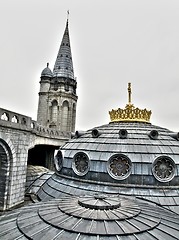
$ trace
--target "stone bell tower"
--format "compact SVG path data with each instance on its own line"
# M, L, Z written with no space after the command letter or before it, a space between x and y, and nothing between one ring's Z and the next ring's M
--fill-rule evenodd
M54 67L53 72L49 69L49 65L47 62L47 67L42 71L40 85L39 100L37 118L37 122L41 125L63 131L67 131L74 132L75 130L76 111L77 99L76 90L77 84L76 79L74 76L72 57L71 50L69 33L68 22L67 18L66 26L60 47L56 60Z

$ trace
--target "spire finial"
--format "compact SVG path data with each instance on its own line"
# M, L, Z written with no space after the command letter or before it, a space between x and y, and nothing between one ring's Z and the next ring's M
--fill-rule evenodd
M67 22L68 24L69 16L69 10L67 10Z
M47 63L47 69L49 67L49 63Z
M131 104L131 93L132 95L131 87L131 83L128 83L128 104Z

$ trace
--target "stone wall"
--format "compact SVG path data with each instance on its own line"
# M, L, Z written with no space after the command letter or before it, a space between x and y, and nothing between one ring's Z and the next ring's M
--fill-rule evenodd
M51 129L49 129L39 125L29 117L10 111L0 108L0 186L0 210L4 210L12 207L23 202L24 201L24 197L26 178L27 163L28 155L28 150L36 145L41 145L39 144L47 145L60 146L66 142L70 137L70 132L63 132Z

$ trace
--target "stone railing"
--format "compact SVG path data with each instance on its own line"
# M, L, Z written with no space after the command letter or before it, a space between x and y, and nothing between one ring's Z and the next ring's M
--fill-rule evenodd
M69 132L60 131L52 128L48 128L38 124L36 121L32 120L32 118L18 113L1 108L0 109L0 127L4 127L11 128L19 130L29 131L36 135L44 137L60 139L63 138L68 139L71 137L71 133Z
M14 127L21 129L21 128L28 129L26 128L31 128L31 118L27 116L11 111L1 108L0 109L0 124L1 126Z

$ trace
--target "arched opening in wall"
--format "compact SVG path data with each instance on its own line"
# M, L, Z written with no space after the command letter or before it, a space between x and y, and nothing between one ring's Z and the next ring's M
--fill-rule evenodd
M75 128L76 118L76 105L74 102L72 112L72 127L71 131L74 132L75 132Z
M33 148L28 150L28 159L27 164L29 165L38 166L42 166L51 170L54 170L54 153L55 149L57 149L60 147L56 147L51 145L37 145Z
M62 113L61 126L61 130L64 131L69 131L69 105L68 101L64 101L62 105Z
M19 121L18 117L17 117L15 114L11 120L13 123L18 123Z
M50 119L52 124L55 125L57 124L58 116L58 104L57 100L53 100L51 104L52 104L51 107Z
M10 189L10 165L12 158L12 154L10 149L8 145L4 140L0 139L0 210L4 210L7 208L8 202L9 199L8 198Z
M1 115L1 120L8 121L9 121L9 114L5 112Z

